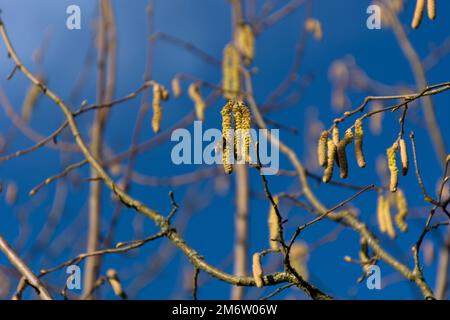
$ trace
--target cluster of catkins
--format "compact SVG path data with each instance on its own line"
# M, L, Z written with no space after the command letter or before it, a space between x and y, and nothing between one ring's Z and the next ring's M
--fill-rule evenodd
M336 162L340 169L340 177L345 179L348 175L348 163L346 151L346 147L355 140L355 155L357 162L360 167L365 167L366 163L362 149L363 141L363 133L362 122L358 119L355 123L355 135L350 128L345 132L344 136L341 140L339 130L336 125L332 130L332 139L329 138L329 132L325 131L321 134L318 145L318 158L320 166L324 167L323 182L327 183L331 180L334 168L334 163Z
M344 137L340 140L340 134L337 126L333 127L331 140L328 131L323 131L319 139L318 146L318 157L319 165L324 167L323 182L327 183L331 180L335 161L340 169L340 177L345 179L348 175L348 164L346 148L350 143L355 142L355 156L358 166L362 168L366 167L366 163L363 151L363 142L364 132L361 119L357 119L354 124L354 134L350 128L345 133ZM397 157L397 152L400 150L402 169L402 175L406 175L408 171L408 156L405 142L403 138L399 138L392 146L387 149L387 153L388 165L390 173L390 184L389 188L391 192L396 192L398 183L398 170L396 161Z
M233 171L232 163L233 163L232 159L243 159L246 163L251 162L249 157L251 138L250 132L251 124L251 113L247 106L241 101L234 101L230 100L222 109L221 113L222 115L222 136L223 140L222 147L223 152L222 153L223 164L225 173L229 174ZM233 125L233 118L234 120L234 128Z
M380 193L378 197L377 211L377 215L378 225L381 233L387 233L388 236L393 239L396 237L396 233L394 227L391 214L391 209L393 206L396 208L397 212L395 216L395 223L398 228L401 232L407 232L408 226L405 220L408 212L408 207L405 195L400 188L396 193L390 193L386 195Z
M436 17L436 0L416 0L416 5L411 26L414 29L418 28L422 20L424 14L425 8L425 2L427 2L427 12L428 18L433 21Z

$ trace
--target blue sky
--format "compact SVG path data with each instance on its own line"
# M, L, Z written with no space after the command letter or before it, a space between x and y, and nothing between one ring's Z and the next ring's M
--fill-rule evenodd
M415 90L413 74L390 29L370 30L366 28L366 9L370 1L350 0L342 1L318 0L314 2L314 17L321 21L324 35L323 42L308 39L300 75L313 74L314 78L299 102L289 108L268 114L270 119L299 129L298 135L281 130L280 138L293 148L302 159L306 158L304 133L307 125L306 114L313 107L318 110L318 118L328 127L338 115L330 106L332 88L328 75L330 64L350 54L369 77L387 85L405 85ZM96 1L64 0L0 0L2 15L13 43L24 64L38 72L31 55L48 34L49 43L45 53L43 65L49 86L66 100L82 68L92 40L93 20L97 13ZM230 256L233 247L234 195L234 175L228 178L229 188L223 193L217 192L214 179L207 179L189 187L156 187L133 185L131 194L161 212L169 212L172 207L167 193L172 189L181 206L175 223L192 214L183 234L188 242L213 265L226 265L226 271L231 272ZM28 258L37 233L46 223L55 192L55 184L45 187L33 200L28 197L28 191L47 177L62 170L61 159L70 163L80 160L79 154L64 158L55 150L44 148L34 153L0 165L0 179L4 182L14 180L20 188L17 205L8 206L2 197L0 201L0 233L18 248L21 254ZM223 48L230 39L230 8L227 0L155 0L154 29L184 39L220 60ZM379 291L368 291L364 285L354 285L361 272L361 267L343 261L344 254L357 257L359 239L353 231L345 230L333 241L313 251L308 264L312 277L311 281L328 293L340 298L376 299L419 298L417 289L404 281L390 285ZM102 273L111 267L117 268L127 288L139 288L137 274L155 265L155 254L161 249L171 254L169 263L156 274L149 274L154 280L136 292L134 297L141 299L190 298L189 293L182 290L182 279L189 268L186 258L167 244L167 240L159 240L146 246L134 254L106 257L103 261ZM255 100L261 104L285 77L291 66L300 29L304 24L305 10L301 8L263 33L257 38L254 82ZM145 9L148 1L140 0L131 1L113 0L118 32L118 81L115 96L120 97L134 91L142 83L148 39ZM82 181L77 185L69 184L69 193L63 216L48 247L57 248L61 240L69 243L57 256L43 259L42 255L26 260L34 270L53 266L85 250L88 183ZM215 83L221 80L221 70L171 44L158 42L155 47L152 78L168 87L175 73L185 73ZM412 172L399 181L418 217L410 221L410 231L393 241L381 235L382 244L394 255L412 267L410 248L420 232L429 209L423 201L417 182ZM375 168L375 160L396 138L399 113L385 115L382 136L367 134L365 145L367 168L361 171L351 162L348 182L359 185L380 184ZM413 1L407 1L406 9L400 15L413 45L422 58L449 36L450 21L442 13L450 11L450 3L440 3L437 20L431 23L426 17L418 31L411 31L409 24L413 9ZM260 195L263 190L260 178L255 170L250 170L250 188L253 194L250 205L250 252L260 251L267 246L267 231L266 222L269 203ZM116 153L127 150L140 102L138 98L115 107L106 130L107 144ZM204 168L198 165L178 166L171 163L170 152L175 143L167 142L139 155L135 170L148 176L171 176ZM436 183L442 174L423 124L421 112L417 104L414 111L418 118L405 122L406 133L414 130L426 187L434 194ZM29 82L18 72L10 82L5 80L13 64L6 57L4 45L0 45L0 84L18 113ZM30 124L42 136L51 133L63 120L61 112L50 100L41 97ZM144 236L157 232L152 221L135 220L136 212L123 209L115 242L131 240L133 236L133 224L141 224ZM185 95L164 105L163 131L194 109ZM201 273L200 278L206 282L199 288L199 297L204 299L229 298L230 286ZM376 193L368 192L352 203L360 209L361 219L376 231ZM312 183L314 190L327 206L331 207L352 195L352 191ZM448 147L449 92L432 98L444 139ZM334 223L324 221L305 231L301 240L313 244L336 227ZM312 219L312 215L300 209L282 205L282 212L290 221L286 230L290 234L296 224ZM433 84L448 81L450 58L444 57L438 66L427 72L428 83ZM73 109L84 100L95 102L96 71L92 70L85 81L81 95L73 102ZM71 4L78 4L82 11L82 30L66 30L66 7ZM290 177L268 177L273 193L299 190L298 182ZM225 101L219 99L206 112L205 128L220 128L220 110ZM103 194L103 236L106 232L114 207L110 201L110 194L106 189ZM17 131L6 153L30 146L32 142ZM146 141L154 137L148 115L139 141ZM358 106L369 92L348 92L353 107ZM83 115L76 120L86 136L92 119L91 115ZM433 288L437 266L435 262L424 270L426 278ZM4 135L11 129L11 121L0 111L0 132ZM62 286L66 275L61 271L49 277L53 284ZM272 291L270 287L262 290L248 289L248 297L257 298ZM288 290L279 297L306 298L299 290ZM395 271L381 262L382 276L390 277ZM286 158L281 157L281 168L292 169ZM28 231L30 235L23 244L15 241ZM81 177L87 177L89 172L86 167L76 172ZM430 239L439 239L445 229L436 232ZM104 297L113 298L109 289L103 289ZM276 9L288 1L276 1ZM6 263L4 257L0 255L0 264ZM20 221L26 221L26 229Z

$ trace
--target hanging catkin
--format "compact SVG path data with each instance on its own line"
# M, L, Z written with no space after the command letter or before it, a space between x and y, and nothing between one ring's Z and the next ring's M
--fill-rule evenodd
M408 171L408 155L405 141L403 138L399 140L399 144L401 160L402 168L402 174L403 176L407 175Z
M204 111L206 106L205 102L202 97L200 91L200 85L197 83L191 83L188 88L188 94L191 99L194 103L195 110L196 116L198 120L203 121L204 117Z
M279 242L276 240L279 238L280 226L280 220L273 205L271 204L269 212L268 222L269 230L269 240L270 248L273 249L278 249L279 247ZM279 201L279 197L275 196L273 199L275 204L278 206Z
M153 96L152 105L153 111L152 124L152 128L155 133L157 133L160 131L161 119L162 119L161 96L162 92L159 84L155 84L153 87Z
M177 98L181 96L182 92L180 80L176 75L172 80L171 83L172 91L174 95L175 98Z
M222 82L223 95L225 99L236 100L237 96L240 91L240 56L239 52L232 43L229 43L224 49L223 53L222 72L223 77Z
M367 238L361 238L360 243L359 257L364 271L367 275L367 273L369 270L370 262L370 258L368 252L368 243L366 239Z
M223 149L222 156L224 170L226 174L230 174L233 170L232 163L230 162L232 154L232 143L231 141L233 137L232 121L232 117L233 103L229 102L222 108L221 114L222 116L222 146L223 144L222 151Z
M386 228L386 232L391 239L395 239L396 235L392 219L390 207L390 198L386 199L385 198L384 207L383 213L384 215L384 220Z
M398 150L398 144L396 141L391 147L387 149L388 169L389 167L390 175L390 191L394 193L397 189L398 181L398 170L396 162L396 154Z
M324 183L328 183L331 180L333 172L334 164L336 153L336 146L334 142L330 139L327 142L327 163L324 172L323 179L322 179Z
M395 217L395 222L397 226L402 232L406 232L408 228L408 226L405 220L408 213L408 207L406 198L402 190L400 189L396 192L395 197L395 202L397 209L397 213Z
M299 242L297 242L292 245L289 255L290 262L295 271L305 280L307 281L309 277L309 274L307 266L308 252L308 247L305 243Z
M428 16L430 20L434 20L436 17L436 1L434 0L427 0L427 10Z
M363 134L364 134L362 125L362 121L359 119L355 121L355 156L359 167L363 168L367 165L366 164L365 158L363 152Z
M249 163L250 161L250 152L251 136L250 132L251 126L251 113L249 109L246 105L241 102L240 103L242 118L242 130L243 140L244 142L242 147L243 147L241 155L245 161Z
M416 0L416 5L413 18L411 25L412 28L415 29L419 26L422 20L423 15L425 7L425 0Z
M318 146L318 161L320 166L325 167L327 164L327 155L326 153L328 137L328 131L323 131L319 139Z
M386 225L384 217L385 204L386 200L384 196L380 193L378 197L377 204L377 216L378 226L381 233L385 233L386 231Z
M346 153L346 146L352 142L353 138L353 134L351 130L347 130L345 134L343 139L338 143L337 152L339 161L340 169L340 177L345 179L348 175L348 163Z
M24 102L23 102L21 111L22 113L22 117L25 122L28 122L32 114L37 101L40 95L41 89L40 87L34 84L31 84L26 94Z
M263 278L263 269L261 263L261 257L260 253L255 253L253 254L252 265L252 271L254 280L257 287L262 287L264 283Z
M255 37L252 29L250 25L244 23L239 25L236 29L236 34L235 38L236 40L236 44L239 50L242 54L244 58L244 64L249 65L252 61L255 54Z
M233 104L234 131L234 158L237 159L242 159L243 154L242 152L244 148L243 147L244 142L243 141L243 134L242 125L243 121L242 112L242 107L241 103L237 102Z

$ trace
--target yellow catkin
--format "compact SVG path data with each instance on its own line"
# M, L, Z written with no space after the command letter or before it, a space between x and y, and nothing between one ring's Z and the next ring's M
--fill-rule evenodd
M400 188L396 193L395 198L395 202L397 209L397 213L395 217L395 222L397 226L402 232L406 232L408 228L408 226L405 220L408 213L408 207L406 198L402 190Z
M385 204L386 200L383 194L379 194L377 202L377 216L378 226L381 233L387 232L386 231L386 225L384 217Z
M110 270L107 270L107 278L115 294L120 297L124 299L128 298L127 297L126 293L124 291L118 276L116 270L112 269L108 269Z
M248 107L242 103L240 103L242 116L242 125L241 123L242 128L243 142L244 140L243 146L242 153L241 153L246 162L250 162L250 152L251 136L250 132L251 126L251 113Z
M335 126L332 130L332 140L336 146L337 147L340 140L340 132L338 128L336 127Z
M198 120L203 121L204 117L204 111L206 107L206 104L201 94L200 89L200 85L197 83L193 83L189 85L188 90L188 94L194 103L195 110L196 116Z
M323 131L319 139L318 146L318 161L320 166L325 167L327 164L327 151L328 131Z
M28 122L31 116L37 101L40 95L41 90L40 87L34 84L31 84L28 90L23 103L22 106L21 113L22 111L22 117L24 121Z
M345 134L343 139L338 143L337 150L340 168L340 177L345 179L348 175L348 163L346 153L346 146L352 142L353 138L353 134L351 130L347 130Z
M223 149L222 156L223 164L225 173L228 174L232 173L233 168L231 162L230 162L232 154L231 146L232 134L233 136L232 127L232 117L233 103L229 102L222 108L221 114L222 116L222 136L223 144L222 151Z
M333 141L330 138L327 142L327 163L325 168L323 177L322 179L324 183L328 183L331 180L333 172L334 164L334 159L336 155L336 146Z
M307 267L308 253L308 247L305 243L299 242L295 242L292 246L290 250L289 257L290 262L295 271L307 281L309 277L309 272Z
M363 152L363 135L364 133L362 125L362 121L359 119L355 121L355 156L359 167L363 168L367 165L366 164L365 158Z
M411 25L412 28L414 29L418 28L422 20L423 15L425 7L425 0L416 0L416 5L413 18Z
M390 175L390 191L394 193L397 189L398 183L398 170L396 162L396 154L398 150L398 144L396 141L391 147L387 149L388 169L389 167Z
M235 159L239 159L243 156L242 152L243 148L242 121L243 123L242 112L242 107L241 103L237 102L233 104L234 131L234 157Z
M182 92L180 80L176 75L172 80L171 83L172 91L174 95L175 98L177 98L181 96Z
M223 96L226 99L236 100L237 96L240 91L240 56L239 52L234 45L230 43L225 47L223 52L222 73L223 78L222 81Z
M162 91L161 90L160 85L156 84L153 87L153 96L152 105L153 111L152 124L152 128L155 133L157 133L160 131L160 127L162 116L161 99L161 95Z
M427 10L428 16L430 20L434 20L436 17L436 1L434 0L427 0Z
M270 248L273 249L278 249L279 247L279 242L277 241L280 229L280 221L275 209L273 205L271 204L269 212L268 222L269 232L269 240ZM278 206L279 201L279 197L275 196L273 199L276 205Z
M409 166L408 155L405 141L404 139L400 139L399 144L401 160L402 168L402 174L403 176L407 175L408 171L408 164Z
M318 41L322 40L323 36L322 27L320 21L317 21L319 20L312 18L310 18L306 20L305 25L305 29L309 32L313 34L314 39Z
M396 238L396 234L393 223L391 214L390 203L389 199L386 199L384 203L384 211L383 209L384 220L386 228L386 232L391 239L395 239Z
M247 66L253 61L255 54L255 38L254 33L250 25L246 24L240 24L236 29L236 44L239 50L242 54L244 58L244 62Z
M252 263L252 271L254 280L257 287L263 287L264 283L263 278L263 269L261 263L261 257L260 253L255 253L253 254Z

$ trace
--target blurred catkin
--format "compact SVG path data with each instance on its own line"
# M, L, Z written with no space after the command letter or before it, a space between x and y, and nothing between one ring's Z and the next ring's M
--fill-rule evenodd
M295 271L307 281L308 281L309 277L309 272L307 267L308 251L308 247L305 243L301 242L297 242L292 245L292 246L290 250L289 257L290 262Z
M397 209L397 213L395 217L395 222L397 226L402 232L406 232L408 228L408 226L405 220L407 216L408 212L408 207L406 198L402 190L400 189L396 192L395 197L395 202Z
M236 100L238 95L240 91L240 56L239 52L233 44L231 42L225 46L223 53L222 72L222 83L223 95L225 99Z
M172 80L171 83L172 91L173 93L175 98L177 98L181 96L182 92L181 85L179 77L175 76Z
M188 94L191 99L194 103L195 110L196 116L199 121L203 121L204 119L204 111L206 107L206 104L201 94L200 89L200 85L197 83L191 83L188 88Z
M436 1L434 0L427 0L427 10L428 16L430 20L434 20L436 17Z
M271 204L269 212L268 222L269 230L269 240L270 248L273 249L278 249L279 247L279 243L277 240L279 235L280 229L280 221L275 209L273 205ZM279 201L279 197L275 196L273 199L275 204L278 206Z
M323 39L323 33L321 24L319 20L312 18L308 18L305 23L305 29L312 34L315 40L320 41Z
M244 62L247 66L253 61L255 54L255 38L254 33L250 25L244 23L239 25L236 29L236 33L235 37L237 46L239 50L242 54L244 58Z
M252 271L254 280L257 287L263 287L264 282L263 281L263 269L261 263L261 257L260 253L255 253L253 254L252 265Z
M411 26L414 29L418 28L422 20L424 12L425 6L425 0L416 0L416 5Z

